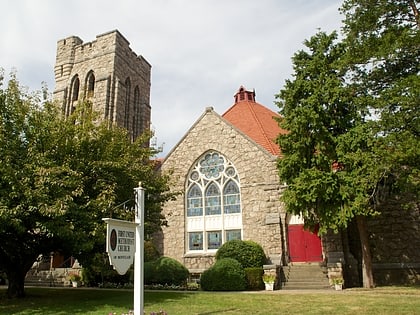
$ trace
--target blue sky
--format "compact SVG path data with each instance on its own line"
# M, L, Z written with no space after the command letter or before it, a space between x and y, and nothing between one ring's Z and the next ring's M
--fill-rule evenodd
M53 71L57 40L73 35L78 36L85 42L93 41L97 35L117 29L125 36L133 50L147 59L152 64L152 86L151 90L152 126L155 131L156 144L163 147L162 157L171 150L209 105L221 114L233 104L233 96L241 85L249 89L256 89L256 101L276 111L275 96L292 74L292 55L303 47L303 42L320 30L328 32L339 30L342 18L337 10L343 1L333 0L108 0L74 0L70 1L48 0L0 0L0 65L7 73L16 68L19 82L31 90L40 90L42 81L46 82L50 92L55 88Z

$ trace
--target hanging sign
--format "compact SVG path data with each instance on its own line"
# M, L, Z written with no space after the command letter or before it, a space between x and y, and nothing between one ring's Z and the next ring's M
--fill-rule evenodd
M118 273L118 274L123 275L128 271L134 260L135 250L136 223L120 220L108 218L101 219L107 223L107 227L106 250L109 257L110 263Z

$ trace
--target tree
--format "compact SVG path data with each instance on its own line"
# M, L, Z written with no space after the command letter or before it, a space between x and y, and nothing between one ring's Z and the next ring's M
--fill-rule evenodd
M133 189L140 181L151 198L146 198L145 231L148 235L158 228L164 221L159 209L164 201L173 196L169 193L169 179L156 173L155 165L149 161L155 152L147 146L149 135L145 134L132 143L125 130L99 122L89 103L80 103L71 117L64 119L57 110L57 106L49 102L41 102L37 94L29 94L19 87L16 77L13 73L7 87L0 89L0 233L2 241L0 245L0 269L5 271L9 280L8 297L24 297L24 277L39 255L55 251L74 256L83 264L89 262L95 252L104 252L105 227L101 219L106 216L123 219L133 219L133 213L125 208L114 206L129 200L128 207L133 205Z
M352 220L357 219L361 241L366 254L364 267L372 280L369 244L366 235L364 217L373 215L375 211L370 202L370 196L376 185L381 179L379 175L383 165L375 154L372 144L375 138L367 127L371 125L365 121L366 110L357 102L352 85L346 83L346 69L344 61L347 46L337 41L337 33L328 34L321 32L304 42L308 51L299 51L293 57L295 77L293 81L288 80L283 90L276 96L279 100L278 105L283 118L280 122L281 127L289 131L286 135L279 135L278 142L283 153L278 165L280 178L287 183L288 187L282 197L288 212L303 216L306 226L313 228L319 225L319 232L324 233L329 229L336 231L347 227Z
M348 0L343 3L342 11L345 15L343 40L338 43L336 34L318 33L305 43L307 50L296 53L293 58L295 77L293 81L287 81L284 89L276 96L281 113L284 117L280 123L282 128L288 129L290 133L278 136L278 142L282 150L282 157L279 162L279 175L289 185L283 196L289 213L302 214L308 227L320 224L321 234L330 228L336 231L347 226L352 220L356 220L361 241L363 281L365 288L374 286L366 218L378 214L392 191L401 195L411 191L416 193L418 201L419 169L419 124L418 120L419 104L419 16L415 1Z
M371 112L374 112L378 120L377 132L382 135L382 155L387 159L392 168L391 172L395 181L394 186L399 186L399 190L410 190L419 193L418 187L420 156L419 138L420 132L419 112L420 108L420 98L419 94L420 84L420 25L419 2L415 0L395 0L391 1L381 0L362 1L358 0L345 0L341 10L345 17L343 30L345 43L349 48L347 62L352 71L350 78L359 94L361 102L369 104Z

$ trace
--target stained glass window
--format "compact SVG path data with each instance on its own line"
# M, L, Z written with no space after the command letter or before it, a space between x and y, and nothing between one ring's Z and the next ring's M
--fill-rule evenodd
M205 155L204 160L203 158L200 162L200 172L206 176L206 178L215 178L219 177L221 172L223 172L224 168L224 158L218 155L220 154L216 153L210 153Z
M226 241L235 240L240 240L241 238L241 230L227 230L226 233Z
M216 215L221 213L221 196L220 191L216 183L213 182L207 187L206 192L206 197L205 201L206 205L205 210L206 208L206 215Z
M201 190L197 184L194 184L190 189L188 193L187 202L187 215L190 216L200 216L203 214L203 210L202 203L203 202L202 198L202 194Z
M240 211L240 198L238 185L233 181L229 180L225 186L224 189L224 213L228 214L231 213L239 213Z
M187 178L186 197L186 212L188 243L187 247L189 251L215 251L225 242L232 239L241 239L242 234L241 205L239 177L234 165L225 157L216 151L211 151L206 154L194 164L189 173ZM224 222L229 222L227 230Z
M189 235L189 250L203 250L203 233L201 232L190 232Z
M222 240L221 231L214 231L210 232L207 232L207 239L208 249L218 249L222 244Z

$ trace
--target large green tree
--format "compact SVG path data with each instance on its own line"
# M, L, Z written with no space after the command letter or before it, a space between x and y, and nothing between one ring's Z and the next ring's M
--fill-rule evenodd
M419 124L418 120L419 92L419 35L418 12L415 1L364 1L350 0L345 2L342 9L345 16L342 41L338 43L336 34L318 33L305 43L306 49L298 52L293 56L294 78L287 81L283 90L276 97L283 118L280 125L290 132L279 136L278 142L282 150L282 157L279 162L280 177L289 185L283 197L289 212L303 215L308 226L319 224L321 233L329 229L338 230L345 227L353 220L357 222L361 242L363 282L365 287L373 287L373 280L366 218L379 213L382 205L389 196L389 185L393 191L403 196L408 190L418 193L419 175Z
M368 105L370 110L378 120L377 131L382 137L382 156L387 159L392 168L392 172L395 183L402 189L409 189L418 193L419 163L420 149L419 145L420 127L419 115L420 107L420 21L419 7L420 2L416 0L370 0L366 1L354 0L345 0L341 10L345 17L343 28L344 41L349 48L347 52L347 61L351 71L349 77L358 93L359 101Z
M19 85L16 77L13 73L6 87L0 86L0 237L0 269L6 273L9 281L8 292L9 297L23 297L25 275L39 255L57 251L67 255L73 255L83 264L89 262L95 251L104 251L105 238L102 217L110 217L133 220L133 212L121 207L115 206L128 200L128 209L133 205L133 189L141 181L148 197L145 201L145 234L151 234L165 221L160 213L161 205L170 197L168 178L155 173L155 165L149 161L156 152L148 147L149 135L145 134L132 143L125 130L108 124L99 122L89 103L80 103L73 115L66 119L61 116L54 104L41 101L37 94L28 94ZM2 76L0 84L4 81Z
M371 261L364 217L374 214L375 210L371 207L370 196L376 185L380 180L380 170L383 166L375 155L372 145L372 134L364 118L366 111L356 100L353 87L346 82L347 70L345 66L346 45L337 41L337 33L328 34L321 32L304 42L307 49L298 52L293 56L294 72L294 79L287 81L285 87L277 96L279 108L283 118L280 122L280 126L290 132L279 136L278 140L282 153L278 166L281 180L286 182L288 186L282 197L288 212L303 216L306 226L313 228L319 225L319 232L324 233L329 229L337 231L347 227L352 220L357 221L360 234L368 286L372 286Z

